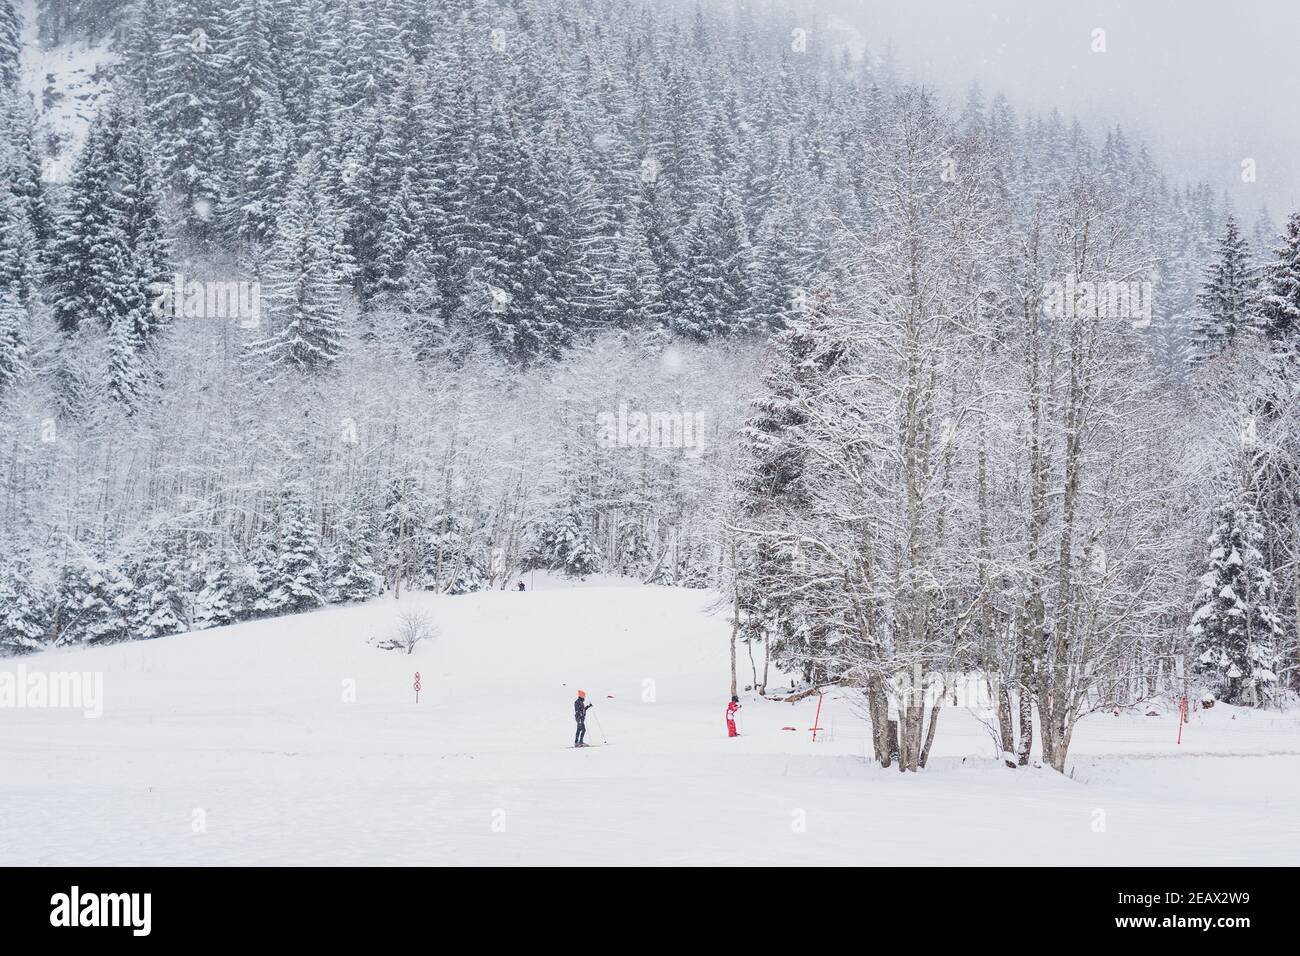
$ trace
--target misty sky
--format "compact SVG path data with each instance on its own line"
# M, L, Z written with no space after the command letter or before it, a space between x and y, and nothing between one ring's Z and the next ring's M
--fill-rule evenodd
M852 23L877 54L891 41L901 74L927 82L960 102L971 79L979 81L987 100L1001 90L1020 111L1060 108L1067 118L1074 113L1095 132L1114 120L1142 139L1171 178L1203 179L1230 196L1248 228L1266 201L1276 224L1300 207L1300 0L1002 0L797 0ZM1093 28L1105 29L1106 53L1091 52ZM1242 183L1242 160L1255 159L1257 182Z

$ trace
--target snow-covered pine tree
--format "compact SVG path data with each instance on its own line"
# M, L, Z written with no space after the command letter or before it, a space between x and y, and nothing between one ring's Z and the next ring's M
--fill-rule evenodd
M321 135L325 130L317 124L327 120L332 110L321 100L330 100L332 96L327 83L328 74L323 68L328 62L327 44L331 38L321 25L327 22L327 9L334 5L324 0L277 0L273 5L277 18L277 31L283 38L278 58L279 73L277 80L287 119L293 124L291 137L301 151L323 148L326 141Z
M202 573L198 592L194 599L194 610L191 626L197 630L227 625L251 615L252 607L244 607L242 601L242 589L235 576L244 566L236 554L227 553L219 555Z
M420 299L417 283L428 283L431 277L424 271L422 259L430 253L424 241L421 210L415 199L415 189L409 177L404 177L390 194L390 198L384 206L377 236L373 266L366 277L365 295L381 303L402 306Z
M340 355L344 333L343 288L350 266L338 215L318 185L320 166L317 156L310 152L299 161L280 218L279 230L268 259L263 300L270 334L247 344L249 354L264 359L271 379L291 370L317 374L331 368Z
M115 215L112 234L98 247L106 270L103 290L106 297L99 305L99 316L109 325L109 391L129 411L137 410L146 391L153 386L152 349L154 336L171 321L160 305L160 291L170 279L169 255L154 155L141 127L133 125L124 131L118 143L115 187L112 198Z
M224 65L222 70L224 107L223 116L225 128L239 131L240 139L258 114L259 105L268 99L278 99L280 70L278 61L279 51L284 48L283 38L278 35L280 24L273 0L233 0L228 9L216 12L220 18Z
M21 300L21 290L17 283L12 283L7 287L0 286L0 400L4 399L21 379L27 367L27 311Z
M267 608L273 613L294 613L318 607L325 603L325 563L314 518L310 512L304 491L290 483L281 491L276 508L277 530L277 552L267 597Z
M484 332L486 339L500 354L521 365L558 356L568 342L572 331L557 300L557 288L562 285L554 255L554 236L547 230L562 213L554 204L555 192L544 183L537 157L528 148L515 119L501 101L494 103L473 147L473 168L465 172L468 199L454 228L458 245L457 271L462 295L455 323Z
M223 51L223 26L215 0L171 0L164 12L164 37L160 46L156 70L157 98L148 104L152 128L157 138L166 182L179 207L182 225L196 238L206 239L222 209L224 194L221 163L224 155L221 93L229 59Z
M260 246L270 243L276 234L279 212L293 165L287 130L288 121L278 96L265 94L258 97L239 141L229 179L229 193L223 219L224 229L239 242Z
M1231 340L1239 328L1248 324L1250 305L1255 283L1249 244L1240 233L1234 217L1228 216L1224 234L1218 241L1218 255L1207 271L1197 301L1201 308L1192 328L1192 362L1198 363L1217 355Z
M166 322L167 316L155 307L158 283L169 283L171 276L155 159L139 117L127 105L116 99L102 112L90 132L72 180L67 208L59 223L59 239L52 253L51 296L57 323L63 331L75 331L86 319L96 319L109 331L120 319L128 324L131 336L144 345Z
M699 340L743 332L750 317L754 277L754 261L740 204L729 188L722 188L710 199L698 205L688 227L670 286L672 300L676 306L674 331Z
M131 599L131 585L112 562L86 554L73 559L62 571L55 599L56 643L61 646L112 643L128 639L130 635L129 618Z
M383 586L383 576L376 571L370 545L358 519L342 520L336 527L334 539L328 550L325 583L325 597L328 603L337 604L357 602L367 600L379 594Z
M164 10L167 0L137 0L132 6L130 20L124 30L124 37L121 43L122 57L122 72L125 82L138 101L151 106L159 101L163 93L158 81L158 68L163 56L163 50L171 45Z
M0 564L0 656L26 653L42 649L48 640L51 617L48 596L35 581L31 565L24 555L13 554Z
M1276 249L1273 261L1267 266L1258 295L1255 310L1255 324L1278 350L1288 354L1300 351L1300 212L1295 212L1287 220L1280 247Z
M272 526L261 529L256 535L249 549L246 559L233 569L232 577L236 592L242 596L242 603L248 608L249 616L254 618L270 616L283 613L285 592L278 587L278 543L276 529Z
M619 529L618 542L618 570L621 575L642 577L651 569L656 557L649 531L642 520L633 519L625 522Z
M1257 213L1252 233L1252 247L1253 259L1252 266L1256 269L1259 276L1263 276L1263 267L1267 265L1272 252L1278 241L1279 233L1276 222L1266 204L1261 206Z
M182 632L188 629L187 617L190 588L187 580L185 554L174 536L159 535L146 542L127 569L127 576L131 583L127 625L131 639L149 639Z
M531 563L573 577L581 578L599 571L601 566L601 554L592 541L590 515L585 515L580 504L574 500L554 520L543 526L538 534Z
M340 92L342 106L348 113L359 114L372 108L390 95L402 71L404 56L401 40L401 27L396 18L394 6L389 0L349 0L343 3L331 4L327 17L326 63Z
M430 98L424 71L408 61L391 96L373 112L359 146L367 151L353 158L354 177L343 187L351 245L359 264L358 283L364 300L379 295L390 299L411 289L405 273L411 253L430 239L433 223L447 213L431 202L438 185L433 168L434 151L430 127Z
M22 19L13 0L0 0L0 91L17 89L20 77Z
M1241 493L1223 502L1215 511L1215 526L1208 540L1207 570L1201 578L1188 631L1191 642L1195 673L1205 680L1218 698L1232 704L1245 703L1261 706L1268 701L1277 683L1277 642L1282 631L1273 602L1273 580L1260 549L1264 541L1264 530L1259 512L1251 493Z
M0 90L0 184L4 185L0 190L0 285L18 278L25 286L24 302L30 297L36 283L38 270L43 264L53 228L40 151L37 143L36 116L30 102L20 94Z
M652 253L640 216L632 211L614 239L613 269L609 277L613 284L608 314L614 327L630 328L654 328L663 323L669 309L664 299L662 279Z
M831 656L826 645L827 634L807 621L802 605L814 599L801 549L792 537L811 506L803 484L807 451L799 432L807 424L809 391L838 368L844 352L826 328L819 301L810 298L806 311L797 313L785 330L775 335L773 354L763 378L763 394L753 402L752 414L740 433L744 466L737 481L738 507L733 520L744 536L737 557L744 569L733 583L742 639L766 643L773 662L782 668L802 673L805 680L822 679Z
M107 266L100 248L116 227L112 198L116 167L116 150L125 121L120 105L115 100L101 111L89 130L69 183L67 200L57 225L57 239L51 254L49 297L58 327L65 332L73 332L86 320L96 316L99 303L103 300Z
M754 253L755 265L753 296L750 305L750 323L755 329L778 330L783 328L792 316L809 307L812 294L798 268L798 252L792 240L795 233L791 207L784 204L770 209L760 225Z
M39 248L27 214L20 201L6 189L0 187L0 288L15 290L18 300L23 303L29 302L36 290ZM0 161L0 175L4 172L3 165Z

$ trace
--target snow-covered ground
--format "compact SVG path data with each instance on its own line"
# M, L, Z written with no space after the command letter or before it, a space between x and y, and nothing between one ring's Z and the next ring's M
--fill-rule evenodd
M0 671L103 673L103 715L94 720L73 709L0 709L0 864L986 864L1294 864L1300 852L1300 716L1217 708L1194 716L1178 746L1176 716L1092 716L1075 735L1073 780L1043 769L1009 771L995 763L987 735L971 713L951 707L943 716L931 768L915 776L880 769L863 760L868 734L849 697L832 692L824 699L822 740L810 741L816 699L792 705L743 697L742 737L724 736L728 627L706 592L607 583L547 588L378 602L145 642L0 661ZM391 630L400 607L419 605L435 615L442 634L409 656L366 645ZM574 751L571 701L581 686L595 704L588 738L609 745ZM417 669L423 680L418 705L411 686Z

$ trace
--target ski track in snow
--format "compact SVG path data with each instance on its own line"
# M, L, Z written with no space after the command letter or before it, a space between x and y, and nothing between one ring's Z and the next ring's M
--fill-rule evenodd
M444 597L421 595L137 643L0 661L0 670L102 671L104 716L86 720L78 710L0 709L0 863L77 865L316 864L1288 864L1300 857L1300 717L1222 707L1195 713L1176 746L1176 714L1087 717L1076 732L1071 778L1040 768L1007 770L995 762L987 734L970 712L948 707L941 720L930 768L913 776L864 761L869 734L847 693L831 690L822 705L823 739L810 741L816 697L791 705L742 695L741 738L724 736L728 627L710 592L620 584L562 588L541 580L539 590ZM434 612L442 634L410 656L371 648L365 638L385 635L408 604ZM581 686L594 704L587 737L610 745L574 751L571 701ZM344 680L355 680L356 702L342 701ZM196 808L206 813L206 833L192 830ZM415 670L423 676L418 705L411 686ZM654 702L642 702L646 680L653 681ZM1105 832L1093 831L1102 810Z

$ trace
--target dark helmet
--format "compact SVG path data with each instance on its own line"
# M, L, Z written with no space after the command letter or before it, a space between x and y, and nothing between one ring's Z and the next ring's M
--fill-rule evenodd
M739 699L737 695L732 695L731 700L733 702L739 703Z

